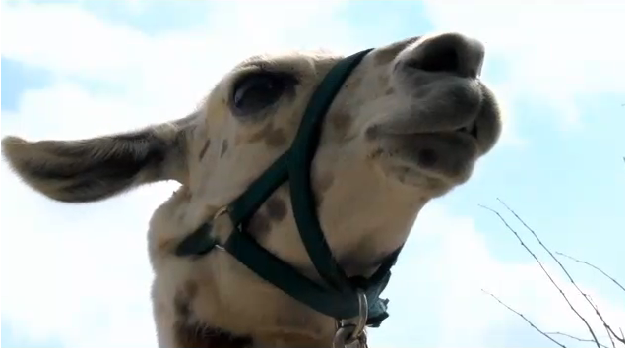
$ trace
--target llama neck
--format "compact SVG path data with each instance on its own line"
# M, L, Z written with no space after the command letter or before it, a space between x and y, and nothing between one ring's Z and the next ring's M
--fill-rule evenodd
M332 340L320 340L309 337L285 332L277 334L262 334L254 336L244 335L237 336L222 329L214 327L205 327L200 329L193 326L177 327L175 343L173 348L195 347L216 348L317 348L332 347ZM351 344L348 348L357 347L357 345Z

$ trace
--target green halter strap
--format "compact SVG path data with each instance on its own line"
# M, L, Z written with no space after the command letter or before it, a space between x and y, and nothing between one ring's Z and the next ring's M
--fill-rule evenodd
M326 241L318 219L314 198L310 182L310 169L319 141L323 119L335 97L352 71L371 49L367 49L345 58L337 63L328 73L311 97L304 114L297 134L290 148L280 157L240 196L225 208L233 224L234 229L222 248L261 277L300 302L321 313L341 321L362 315L358 291L363 292L366 297L368 310L367 325L376 327L389 316L386 312L388 300L378 298L390 279L390 271L402 248L390 254L370 278L358 277L349 278L335 259ZM284 262L262 247L246 232L250 218L271 195L288 180L292 209L301 240L314 266L328 286L321 285L302 275L289 264ZM205 255L219 245L211 234L211 225L207 222L186 238L177 246L176 255L181 257Z

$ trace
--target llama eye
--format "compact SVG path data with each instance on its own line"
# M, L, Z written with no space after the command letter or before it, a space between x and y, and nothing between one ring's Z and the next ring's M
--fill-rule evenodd
M285 91L289 83L288 79L284 76L265 72L263 73L257 73L245 76L235 83L231 97L231 107L234 113L238 116L244 116L248 114L256 113L278 101Z

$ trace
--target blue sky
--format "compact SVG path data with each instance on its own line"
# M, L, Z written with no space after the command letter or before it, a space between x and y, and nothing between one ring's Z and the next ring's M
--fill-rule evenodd
M508 114L505 133L499 146L479 163L472 181L431 204L420 214L386 294L391 299L390 318L381 328L370 330L371 347L536 347L551 344L518 319L479 291L482 286L550 330L588 336L528 255L494 215L478 207L479 202L505 211L495 200L501 198L525 218L550 248L594 263L625 283L625 254L625 208L625 106L625 52L616 33L625 32L625 5L614 1L532 5L513 2L498 4L487 2L334 1L276 4L257 2L141 1L109 2L2 1L2 136L10 134L32 139L53 138L77 138L124 130L178 117L193 108L221 74L243 57L267 50L324 47L346 53L437 30L461 30L484 41L488 54L482 78L500 94ZM155 346L149 299L150 271L145 250L145 229L153 209L170 195L174 184L158 184L97 205L63 205L44 200L21 184L2 163L3 192L0 213L2 217L2 347ZM582 286L621 324L625 322L625 295L607 281L579 265L567 264ZM553 268L566 290L566 280ZM117 258L107 257L113 249Z

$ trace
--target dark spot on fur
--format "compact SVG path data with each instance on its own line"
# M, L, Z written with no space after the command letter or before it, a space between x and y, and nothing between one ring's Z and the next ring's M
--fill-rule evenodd
M257 236L261 236L269 233L271 227L271 223L268 217L262 212L256 212L250 220L247 226L247 230L252 234Z
M211 139L207 139L207 140L204 144L199 154L199 160L202 160L205 155L205 154L211 143Z
M268 123L260 130L248 136L242 134L238 134L234 142L237 144L244 142L251 143L255 143L263 141L270 147L278 147L284 145L287 141L285 133L283 129L279 128L274 128L274 123Z
M267 201L265 205L268 217L273 220L278 222L283 220L286 215L286 205L284 200L278 197L274 196Z
M174 297L174 309L177 316L183 321L187 321L191 314L190 302L189 298L185 295L183 291L179 290Z
M189 322L192 314L191 303L197 294L198 290L198 284L193 280L187 280L184 285L182 289L178 289L174 297L174 310L178 321L183 322Z
M394 87L390 87L386 89L385 94L386 95L390 95L395 93L395 91Z
M184 286L184 290L189 299L193 299L197 295L198 289L198 285L196 281L192 280L187 280L189 281L186 281Z
M342 140L346 138L351 124L351 117L347 114L341 113L337 113L330 116L330 120L334 129L334 131L337 136L338 140Z
M286 138L284 130L283 130L279 128L278 129L274 129L266 135L265 141L268 146L273 147L278 147L284 145L286 142Z
M221 155L223 158L224 153L227 151L228 147L228 142L226 139L222 140L221 151L220 157Z
M248 348L252 347L253 341L249 336L235 336L218 328L214 328L195 323L194 324L177 322L173 327L174 333L175 347L193 348L197 347L210 348Z

